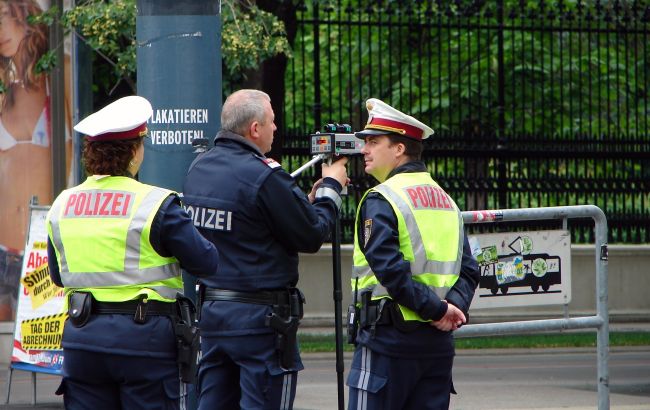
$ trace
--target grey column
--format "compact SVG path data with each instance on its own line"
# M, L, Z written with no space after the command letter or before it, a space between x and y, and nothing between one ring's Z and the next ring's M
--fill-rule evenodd
M207 138L212 142L220 125L220 115L222 100L221 63L221 35L220 2L216 0L201 1L179 0L137 0L138 12L136 22L137 52L137 94L146 98L152 103L154 114L148 125L150 138L145 141L145 159L139 173L139 181L180 191L187 170L195 155L191 144L194 138Z

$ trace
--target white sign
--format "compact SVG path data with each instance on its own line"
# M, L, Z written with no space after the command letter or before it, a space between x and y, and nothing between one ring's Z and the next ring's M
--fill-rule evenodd
M535 305L569 304L571 297L571 287L570 232L565 230L540 231L469 235L469 240L472 253L477 259L481 276L480 282L471 305L472 309Z
M36 372L41 372L57 374L61 373L64 359L61 344L64 323L68 315L62 311L64 300L64 291L53 283L49 275L49 267L47 261L47 237L46 218L48 209L44 207L31 207L30 216L30 221L24 256L14 333L14 338L11 361L11 367Z

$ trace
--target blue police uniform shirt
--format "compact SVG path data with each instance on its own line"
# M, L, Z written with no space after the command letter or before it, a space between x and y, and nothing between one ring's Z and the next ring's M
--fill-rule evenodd
M366 244L361 249L378 280L386 289L394 301L416 312L424 319L439 320L446 312L447 306L437 295L422 284L411 280L410 265L403 257L400 251L397 218L390 204L380 194L372 192L368 195L362 204L359 217L361 221L373 220L370 236ZM409 358L426 358L453 355L454 351L452 333L440 331L427 323L408 333L402 332L391 325L376 327L374 338L369 329L362 329L357 340L359 344L364 345L376 352L390 356ZM464 312L466 316L477 285L480 278L477 262L471 253L467 237L465 236L460 276L458 280L448 293L446 299ZM406 172L428 172L422 161L411 161L393 170L389 176ZM364 224L360 223L357 233L360 245L364 245Z
M66 322L62 344L66 348L123 355L168 358L176 357L176 343L171 321L167 317L149 316L144 324L136 324L131 315L117 314L101 315L93 315L84 327L76 328ZM165 257L175 256L185 270L198 277L212 275L217 270L219 257L211 243L203 238L193 227L189 216L181 205L177 195L172 195L165 200L156 214L150 232L150 240L156 252ZM56 255L53 245L48 238L48 263L52 280L58 286L63 287Z
M264 156L255 145L241 136L222 129L218 134L213 148L199 156L190 167L183 189L184 203L196 226L203 235L216 245L220 252L220 265L216 275L200 279L202 283L211 288L250 292L285 289L298 283L298 252L317 252L328 237L337 217L337 208L333 200L326 198L317 198L312 205L290 175L276 162ZM269 306L231 302L214 301L203 303L201 325L202 336L231 336L274 332L263 322L270 311ZM322 184L340 193L342 186L334 178L325 178Z

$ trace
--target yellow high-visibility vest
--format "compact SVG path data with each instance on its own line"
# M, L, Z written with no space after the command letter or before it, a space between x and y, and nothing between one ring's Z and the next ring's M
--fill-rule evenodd
M353 259L352 289L360 295L370 291L372 300L390 297L371 270L359 244L359 230L361 206L369 192L376 192L383 196L390 204L397 216L400 250L406 260L410 262L412 280L426 285L442 299L458 279L460 271L464 238L462 215L455 203L427 172L400 173L371 189L364 194L357 210ZM405 320L427 321L409 309L399 304L400 309Z
M155 251L149 239L151 227L154 217L163 202L173 191L141 183L129 177L106 177L90 176L84 183L64 191L57 197L47 215L48 234L55 248L62 280L67 294L74 291L86 291L92 293L96 301L119 302L142 298L169 302L174 301L177 292L182 292L183 286L179 261L174 257L163 257Z

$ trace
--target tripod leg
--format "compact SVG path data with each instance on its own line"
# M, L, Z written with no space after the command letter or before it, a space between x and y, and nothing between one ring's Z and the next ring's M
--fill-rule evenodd
M333 274L334 290L333 294L335 311L335 326L336 348L336 363L337 381L338 403L338 410L344 410L344 385L343 381L344 371L343 348L342 309L341 301L342 297L341 272L340 237L340 218L337 216L332 237Z
M32 390L32 400L31 402L32 406L35 406L36 402L36 388L37 390L36 381L36 372L31 372Z
M9 367L7 379L7 384L6 393L5 404L9 404L11 386L12 382L13 368Z

